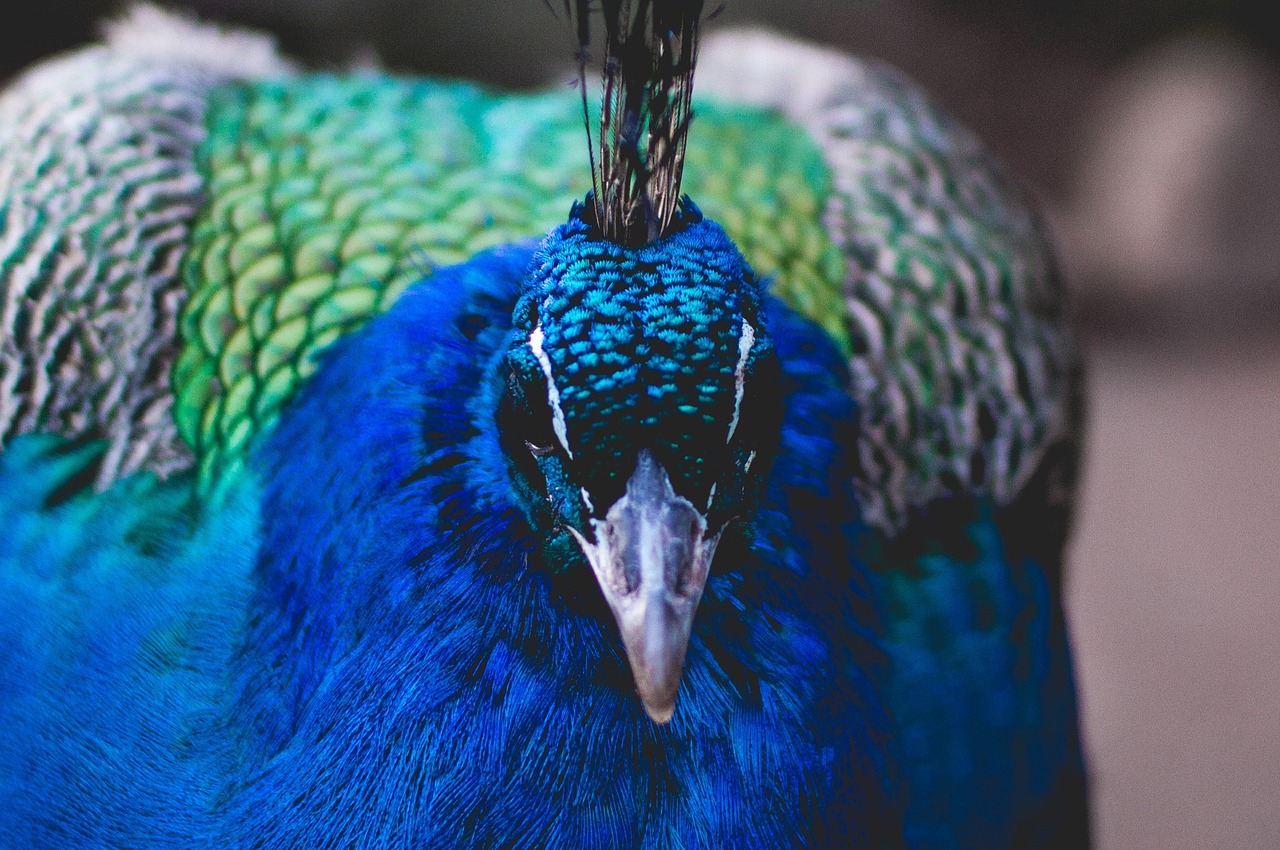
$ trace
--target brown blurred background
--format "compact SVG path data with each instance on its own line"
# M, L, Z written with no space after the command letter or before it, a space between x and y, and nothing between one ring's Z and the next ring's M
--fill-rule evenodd
M1280 304L1280 29L1264 25L1274 0L824 0L788 3L731 0L713 27L758 22L897 64L926 86L1007 160L1041 199L1077 298L1091 369L1090 423L1082 509L1069 572L1068 602L1078 657L1100 848L1280 848ZM271 29L289 54L329 67L376 61L396 70L466 76L520 88L549 79L563 69L568 33L538 0L185 0L201 16ZM91 40L97 20L119 8L107 0L44 0L0 29L0 81L35 58Z

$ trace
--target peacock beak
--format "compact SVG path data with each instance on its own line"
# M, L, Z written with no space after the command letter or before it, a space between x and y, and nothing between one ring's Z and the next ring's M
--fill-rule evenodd
M574 535L585 553L618 624L638 692L648 716L657 723L667 723L672 716L695 612L702 595L720 533L705 538L707 520L688 500L675 494L667 473L648 450L641 451L623 496L609 509L604 520L592 520L595 543L574 531Z

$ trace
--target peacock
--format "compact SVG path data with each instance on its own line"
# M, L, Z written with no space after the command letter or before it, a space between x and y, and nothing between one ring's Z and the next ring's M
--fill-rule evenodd
M614 848L1087 847L1087 792L1061 586L1081 431L1081 371L1066 297L1034 206L983 146L895 69L761 30L729 30L700 41L704 4L695 0L574 0L550 11L570 23L580 85L512 95L462 81L308 71L279 55L269 37L204 24L144 5L107 27L103 43L44 61L0 92L0 847L11 848Z

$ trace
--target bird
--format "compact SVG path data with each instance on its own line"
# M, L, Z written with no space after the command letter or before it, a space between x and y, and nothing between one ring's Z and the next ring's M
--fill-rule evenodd
M0 660L0 844L7 848L1088 847L1088 788L1061 585L1083 426L1082 375L1068 297L1033 202L984 146L898 70L764 30L728 30L702 39L703 3L671 0L565 2L578 83L525 94L375 71L312 72L281 56L270 38L139 5L106 28L104 42L38 63L0 93Z

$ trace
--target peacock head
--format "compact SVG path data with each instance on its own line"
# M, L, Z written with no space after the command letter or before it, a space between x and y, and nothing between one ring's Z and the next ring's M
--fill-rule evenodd
M515 311L513 337L498 371L504 383L497 414L498 431L519 498L552 569L591 569L616 620L639 694L650 717L660 723L671 718L693 621L718 546L727 529L741 529L755 513L781 428L779 365L760 311L760 289L751 271L724 231L684 198L667 236L636 247L622 246L602 236L591 204L576 204L567 224L550 233L539 248Z

